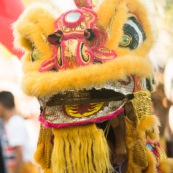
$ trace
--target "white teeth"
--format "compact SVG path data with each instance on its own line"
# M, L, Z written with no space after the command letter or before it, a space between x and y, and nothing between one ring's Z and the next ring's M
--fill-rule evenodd
M130 83L126 85L121 84L119 81L115 81L107 83L101 86L100 85L92 87L93 86L90 86L84 89L85 90L91 90L93 89L100 90L104 88L106 89L113 90L113 91L121 93L125 95L130 94L133 92L134 88L134 79L130 76L128 77L126 77L122 79L123 81L128 82L130 77ZM51 95L45 96L41 98L43 100L47 102L55 95L57 94L53 94ZM67 90L69 91L64 91L59 94L61 94L65 95L69 92L73 92L77 90ZM143 83L145 83L145 81L143 78Z
M106 113L108 113L109 109L107 106L106 106L103 111Z
M104 111L99 111L96 115L96 117L100 117L104 115Z
M113 101L109 103L109 107L115 107L116 103L117 102Z
M51 95L47 96L46 96L41 99L43 100L47 103L53 96L54 95L49 96Z
M42 100L38 100L41 107L45 106L44 105Z
M103 88L97 87L94 88L97 90L101 90Z
M146 78L141 78L141 87L144 91L145 90L147 89Z
M91 87L87 87L86 90L91 90L93 88Z

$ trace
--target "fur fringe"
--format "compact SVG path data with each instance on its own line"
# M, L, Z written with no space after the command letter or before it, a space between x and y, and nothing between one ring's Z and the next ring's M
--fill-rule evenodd
M49 169L44 172L45 173L52 173L52 171L53 170Z
M47 170L51 167L51 155L53 146L51 142L52 134L52 130L50 129L44 128L41 124L40 131L37 147L36 151L34 155L34 159L37 164L41 166L41 170L42 169L47 173L51 172Z
M173 159L169 159L169 158L161 162L160 163L159 167L162 173L173 173Z
M156 165L157 165L156 159L153 154L149 149L146 149L147 157L148 165L147 169L142 173L157 173Z
M81 172L90 173L112 173L113 171L112 165L111 165L110 161L109 150L103 131L97 128L95 124L79 127L73 127L61 129L53 129L54 137L55 135L54 142L54 148L52 154L52 169L53 173L67 173L65 172L71 173L75 172L76 173L83 173Z
M23 79L23 88L25 92L29 95L38 96L43 96L69 90L79 90L84 88L97 86L101 86L110 81L114 81L119 80L126 76L131 75L136 75L141 77L145 77L149 76L152 68L149 60L144 58L143 60L138 57L124 56L126 57L119 57L114 60L107 62L103 64L96 64L74 69L72 69L56 72L41 73L34 70L34 63L25 62L24 66L27 71ZM142 70L141 68L142 65Z

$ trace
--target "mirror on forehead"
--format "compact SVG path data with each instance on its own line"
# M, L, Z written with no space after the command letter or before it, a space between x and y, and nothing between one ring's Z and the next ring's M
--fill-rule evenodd
M75 11L76 12L69 12L66 16L65 18L66 22L71 22L69 23L76 22L80 19L81 15L79 12Z

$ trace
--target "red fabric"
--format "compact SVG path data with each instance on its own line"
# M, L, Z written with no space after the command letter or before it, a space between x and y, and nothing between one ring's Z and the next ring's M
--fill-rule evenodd
M0 42L12 53L20 58L23 55L21 54L23 53L19 52L13 48L13 37L12 30L11 26L14 21L16 21L20 14L23 12L24 8L20 0L0 0Z

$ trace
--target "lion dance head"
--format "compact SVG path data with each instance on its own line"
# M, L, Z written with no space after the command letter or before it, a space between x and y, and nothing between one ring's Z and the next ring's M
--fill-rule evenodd
M43 172L62 173L126 173L150 173L163 172L168 173L173 171L173 161L167 158L159 144L158 133L158 127L159 123L155 116L151 115L150 101L150 91L152 86L150 78L152 66L147 56L153 44L153 38L145 7L137 0L103 0L98 7L95 7L91 0L74 0L77 8L59 15L52 10L41 5L31 6L25 11L14 25L14 29L15 45L24 51L23 62L24 75L23 80L23 89L29 95L37 97L40 104L40 112L39 121L41 122L40 133L37 149L35 153L35 160Z

